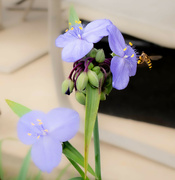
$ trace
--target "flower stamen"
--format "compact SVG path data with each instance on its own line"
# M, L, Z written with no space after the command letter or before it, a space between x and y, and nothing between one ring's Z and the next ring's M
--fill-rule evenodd
M79 28L81 31L83 29L80 25Z
M134 54L132 54L131 57L134 57Z
M40 137L40 135L38 135L37 138L38 140Z
M67 32L69 30L67 29L64 31Z
M40 122L39 125L42 125L44 123Z
M30 124L34 126L36 124L32 123Z
M126 51L127 47L122 50L125 51Z
M134 46L133 45L130 41L129 44L130 46Z
M81 21L78 21L78 24L81 24Z
M31 133L28 133L29 136L31 136Z
M46 129L43 131L48 132L48 130Z
M74 28L73 27L69 30L73 30Z

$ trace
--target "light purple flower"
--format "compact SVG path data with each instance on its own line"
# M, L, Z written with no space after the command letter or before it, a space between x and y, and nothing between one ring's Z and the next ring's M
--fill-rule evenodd
M109 45L111 49L115 55L112 59L110 68L113 76L113 81L112 83L113 87L119 90L126 88L129 82L129 78L130 76L134 76L136 74L137 64L137 59L136 54L134 50L131 46L125 44L124 38L123 37L121 33L117 28L116 26L112 25L111 25L107 27L107 28L109 32L109 38L108 36L109 44Z
M79 128L79 122L80 120L79 115L76 111L66 108L55 108L46 114L40 111L31 111L20 118L17 127L18 136L21 141L25 144L32 145L31 155L32 159L38 168L43 171L49 172L60 163L61 159L62 151L62 147L61 143L69 140L76 134Z
M79 22L74 26L73 26L65 33L64 34L59 36L56 40L56 46L59 47L63 47L62 54L62 58L64 61L71 62L75 62L75 61L80 59L90 52L90 51L93 47L93 43L96 43L102 39L103 37L108 35L108 31L107 31L106 27L111 24L111 21L107 19L100 19L102 20L97 20L93 21L90 23L84 28L83 27Z

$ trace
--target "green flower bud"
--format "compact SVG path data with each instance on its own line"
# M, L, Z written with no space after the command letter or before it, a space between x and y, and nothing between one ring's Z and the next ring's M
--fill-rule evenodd
M116 55L113 51L111 54L112 57L116 56Z
M100 100L102 101L106 100L106 94L103 92L101 92Z
M77 91L76 90L75 97L76 99L80 104L85 105L86 97L84 93Z
M88 74L88 79L91 84L92 85L97 88L99 87L99 82L97 74L91 70L89 70L87 74Z
M93 71L98 75L100 72L100 67L98 66L94 66L96 67L92 68L92 72Z
M106 80L105 86L110 86L112 83L112 75L109 75Z
M89 71L90 70L94 67L93 63L90 63L88 67Z
M110 85L106 86L105 86L104 91L108 96L109 94L112 90L113 86L112 88L112 82Z
M87 56L90 57L95 58L95 57L97 53L97 49L95 48L93 48L88 54Z
M100 82L100 79L104 79L104 74L100 71L98 75L98 79Z
M88 76L86 72L82 72L78 77L77 81L76 82L76 86L79 91L83 91L85 89L88 82Z
M96 56L95 55L95 60L100 63L104 62L105 58L105 55L103 49L99 49L101 50L98 50Z
M74 82L70 79L65 79L67 80L63 81L62 86L62 93L65 94L70 95L72 93L74 86Z

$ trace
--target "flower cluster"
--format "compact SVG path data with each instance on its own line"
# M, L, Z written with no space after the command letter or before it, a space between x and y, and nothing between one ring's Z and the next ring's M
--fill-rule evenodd
M69 95L75 87L76 94L76 98L81 104L85 104L86 86L88 82L94 87L101 89L101 100L105 100L107 95L109 94L113 87L119 90L126 88L129 82L129 77L136 75L137 63L137 57L135 51L132 47L132 43L126 44L123 37L121 33L115 25L113 25L111 21L106 19L97 20L89 23L84 29L80 21L75 25L70 27L70 29L56 39L56 45L59 47L63 47L62 54L62 60L69 62L74 62L73 69L70 74L68 78L63 82L62 87L62 92ZM104 52L102 49L98 50L93 48L93 44L101 40L104 36L108 36L109 45L112 51L112 58L105 58Z

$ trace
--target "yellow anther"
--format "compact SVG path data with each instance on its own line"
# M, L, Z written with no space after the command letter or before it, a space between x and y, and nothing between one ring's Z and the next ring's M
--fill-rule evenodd
M28 133L29 136L31 136L31 133Z
M125 51L126 51L127 47L122 50Z
M83 29L80 25L79 29L82 30Z
M30 124L34 126L36 124L32 123Z
M67 29L64 31L67 32L69 30Z
M41 138L40 137L40 136L41 135L37 136L37 139Z
M41 120L39 119L36 120L39 122L41 122Z
M78 23L78 21L75 21L75 23Z
M70 25L71 25L70 21L69 24Z
M81 21L78 21L78 24L81 24Z
M48 132L48 130L46 129L43 131Z
M44 123L40 122L39 125L42 125Z
M130 41L129 44L130 46L134 46L133 45Z
M74 28L73 27L69 30L73 30Z
M134 57L134 54L132 54L131 57Z

